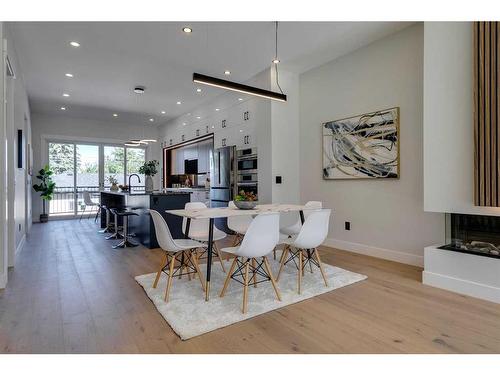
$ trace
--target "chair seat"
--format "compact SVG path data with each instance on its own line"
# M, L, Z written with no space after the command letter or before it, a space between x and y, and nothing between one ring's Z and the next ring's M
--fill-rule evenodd
M239 234L243 235L247 232L249 225L246 225L237 223L233 223L230 228L233 231Z
M126 211L116 211L116 215L121 216L139 216L136 212Z
M302 226L301 226L300 222L296 222L296 223L290 226L284 227L285 228L280 228L280 233L287 235L295 235L299 233L301 229Z
M234 246L236 247L227 247L220 250L222 252L230 253L233 254L237 254L238 251L240 247L238 246Z
M278 245L284 244L287 245L291 245L294 243L295 239L295 237L293 236L291 237L287 235L281 234L279 240Z
M185 250L201 247L207 247L207 245L200 242L189 239L174 239L173 241L175 242L176 246Z
M189 237L194 240L198 241L207 242L208 240L208 233L206 232L193 232L189 231ZM213 240L216 241L223 239L227 237L226 233L218 229L214 226L213 236Z

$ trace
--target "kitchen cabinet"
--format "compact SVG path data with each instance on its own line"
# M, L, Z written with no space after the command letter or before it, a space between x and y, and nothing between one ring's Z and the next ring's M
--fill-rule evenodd
M202 174L203 173L207 173L210 171L209 162L209 154L212 147L212 141L205 141L197 144L198 150L198 173Z
M209 190L193 190L192 194L191 195L191 202L199 202L206 203L208 200L209 202Z
M242 149L256 146L256 136L255 125L250 123L244 123L236 128L234 133L233 140L234 144L238 149Z
M176 149L176 174L180 175L185 173L185 169L184 162L185 158L184 157L184 148L178 148L180 149Z

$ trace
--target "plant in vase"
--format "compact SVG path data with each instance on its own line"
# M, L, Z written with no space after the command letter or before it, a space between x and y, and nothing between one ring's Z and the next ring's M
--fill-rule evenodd
M145 162L139 169L139 173L144 175L146 176L145 183L145 190L148 191L153 191L153 181L152 177L156 175L158 172L157 167L159 166L159 162L156 160L150 160L152 161Z
M118 181L114 175L111 175L107 177L108 182L111 184L110 190L113 191L118 191L119 189L118 185Z
M48 221L48 214L46 211L46 201L51 201L53 198L54 190L56 186L52 179L53 171L50 170L48 164L44 168L39 171L37 177L41 183L33 185L33 189L37 192L41 193L40 195L42 199L43 207L43 212L40 216L40 222L44 223Z

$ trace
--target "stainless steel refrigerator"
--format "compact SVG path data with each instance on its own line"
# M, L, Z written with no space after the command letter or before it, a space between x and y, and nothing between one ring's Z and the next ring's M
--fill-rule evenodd
M229 146L216 149L214 149L210 155L210 199L211 207L227 207L230 200L233 200L236 193L237 171L236 148L235 146ZM226 223L227 219L217 219L215 223L219 229L228 231Z

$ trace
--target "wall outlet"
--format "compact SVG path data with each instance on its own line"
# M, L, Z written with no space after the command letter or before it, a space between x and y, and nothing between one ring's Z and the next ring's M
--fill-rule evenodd
M276 184L281 184L282 182L282 176L276 176Z
M346 221L345 224L345 230L349 230L348 231L351 229L351 223L348 221Z

